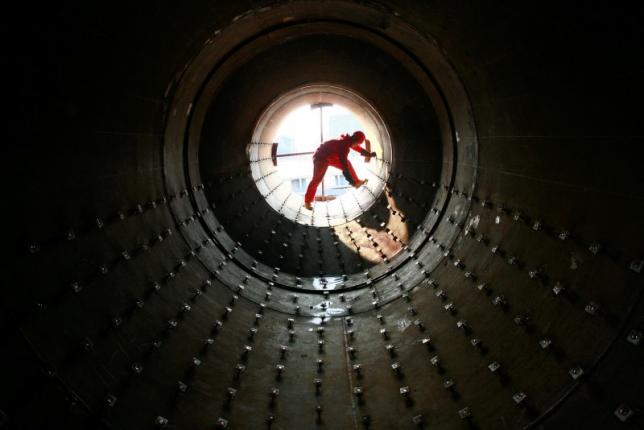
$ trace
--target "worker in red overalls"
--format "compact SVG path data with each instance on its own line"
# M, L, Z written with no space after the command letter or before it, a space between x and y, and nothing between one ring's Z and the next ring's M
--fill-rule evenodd
M350 161L348 159L349 149L359 152L363 157L376 157L376 152L369 152L359 145L366 139L364 133L360 131L356 131L351 136L344 134L338 139L329 140L320 145L313 156L313 163L314 165L313 176L305 194L305 200L304 207L309 210L312 210L312 203L314 199L317 188L323 179L329 165L340 169L346 179L353 187L358 188L367 182L367 180L359 180Z

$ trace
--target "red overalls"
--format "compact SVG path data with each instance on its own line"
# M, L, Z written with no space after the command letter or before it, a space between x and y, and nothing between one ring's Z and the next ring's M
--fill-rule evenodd
M338 139L330 140L323 143L316 151L313 156L314 169L312 179L308 186L305 196L305 203L311 203L314 199L317 188L323 179L328 167L332 166L341 170L351 185L354 185L359 180L348 157L350 148L361 153L365 150L357 143L354 144L350 136Z

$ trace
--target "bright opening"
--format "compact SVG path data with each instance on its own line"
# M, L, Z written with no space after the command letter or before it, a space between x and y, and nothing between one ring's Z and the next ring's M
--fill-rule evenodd
M343 106L317 103L308 106L304 105L291 111L284 119L277 130L277 149L276 156L278 173L295 194L303 197L312 177L312 155L322 142L332 139L337 139L343 134L351 134L356 131L364 129L364 126L352 112ZM316 198L317 202L335 198L344 194L352 188L340 170L330 166L323 181L317 189ZM354 168L359 179L370 177L369 167L372 161L365 163L365 159L354 151L350 151L348 159ZM372 142L371 150L382 155L382 149L377 142Z
M267 108L258 121L247 149L252 176L259 191L272 208L287 218L301 224L322 227L338 226L352 221L370 208L381 195L385 188L391 166L392 150L389 134L383 121L373 107L358 95L346 89L327 84L320 84L298 88L281 96ZM304 196L313 175L313 154L322 142L339 138L343 134L352 134L358 130L362 131L371 144L370 152L376 152L376 157L364 157L356 151L350 151L348 158L359 180L368 180L366 184L356 188L350 185L340 169L329 166L322 182L317 189L312 211L304 208ZM361 147L366 148L364 141Z

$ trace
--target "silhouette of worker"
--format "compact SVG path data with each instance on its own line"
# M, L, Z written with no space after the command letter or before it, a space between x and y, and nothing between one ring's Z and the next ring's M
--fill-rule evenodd
M359 152L363 157L376 157L376 152L369 152L359 145L366 139L364 133L360 131L356 131L351 136L344 134L338 139L329 140L320 145L313 156L313 176L305 194L305 200L304 207L309 210L312 210L312 203L314 199L317 188L323 179L327 169L330 166L335 167L341 170L348 183L355 188L358 188L367 182L367 179L363 180L358 179L351 163L348 159L349 149Z

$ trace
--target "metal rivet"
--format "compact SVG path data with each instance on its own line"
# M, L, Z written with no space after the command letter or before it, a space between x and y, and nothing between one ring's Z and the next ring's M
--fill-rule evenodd
M578 366L571 368L569 371L569 373L574 380L576 380L580 378L584 373L583 369L579 366Z
M642 337L642 332L638 330L632 329L629 333L627 337L627 341L632 344L636 346L640 344Z
M628 406L624 404L622 404L615 410L614 414L620 421L625 422L634 414L633 410Z
M523 392L516 392L512 397L514 401L517 405L519 405L523 403L527 397L527 395Z
M488 370L489 368L490 372L495 373L499 370L501 366L499 362L494 361L488 365Z
M471 411L469 407L465 407L465 408L459 410L458 413L459 417L462 419L469 419L471 416Z

